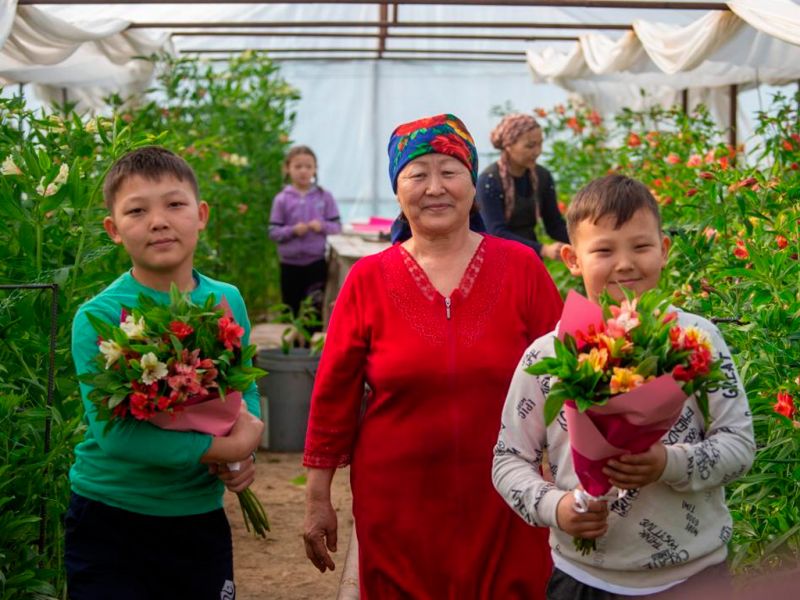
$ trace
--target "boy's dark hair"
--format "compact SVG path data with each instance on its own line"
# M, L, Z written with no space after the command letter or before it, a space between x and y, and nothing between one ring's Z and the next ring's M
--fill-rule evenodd
M649 210L656 219L659 231L662 225L659 207L655 199L647 187L637 180L625 176L613 174L605 176L591 181L576 194L570 204L566 213L566 221L570 241L574 240L574 233L581 222L588 221L595 225L602 217L609 216L614 217L614 228L617 229L630 220L637 211L643 208Z
M103 189L104 200L108 211L112 213L117 191L127 179L133 176L139 176L152 181L160 180L164 176L171 176L190 185L197 199L199 199L199 190L195 173L189 164L185 160L169 150L159 146L145 146L127 153L117 160L112 166L105 178Z

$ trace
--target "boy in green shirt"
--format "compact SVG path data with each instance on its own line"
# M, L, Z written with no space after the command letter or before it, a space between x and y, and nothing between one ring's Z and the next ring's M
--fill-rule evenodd
M87 397L92 387L80 383L87 429L84 440L75 448L75 462L70 471L72 495L66 518L65 562L71 599L234 598L231 531L222 507L224 487L238 493L254 481L253 455L263 433L257 386L245 391L243 408L231 432L223 438L194 432L166 431L144 421L123 419L107 430L105 422L96 422L97 409ZM109 211L103 226L114 242L124 246L134 266L79 309L72 325L72 352L78 375L95 370L94 357L98 354L97 335L87 319L88 312L111 323L119 322L122 306L134 306L141 292L167 304L172 282L200 305L212 294L218 302L226 298L235 319L245 330L243 344L249 343L250 326L243 300L236 287L204 276L193 269L193 257L200 231L207 225L209 207L199 199L195 174L184 160L161 147L144 147L126 154L113 165L104 182L104 198ZM241 462L240 471L230 471L220 464Z

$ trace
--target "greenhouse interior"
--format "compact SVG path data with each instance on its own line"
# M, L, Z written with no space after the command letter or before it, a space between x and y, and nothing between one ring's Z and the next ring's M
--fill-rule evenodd
M763 598L765 593L800 592L800 5L797 0L683 0L206 2L0 0L0 599L211 597L241 598L572 598L554 593L555 575L607 594L686 598ZM118 556L92 539L97 565L78 556L77 499L126 516L199 518L215 507L230 532L233 566L221 589L202 588L222 566L205 569L188 557L197 535L161 547L167 565L201 591L152 591L164 578L141 561L141 590L123 596L117 565L159 543L143 538ZM597 182L621 179L641 187L660 222L659 303L636 282L596 296L577 238L588 218L596 230L619 209L584 214L569 207ZM589 389L579 375L611 387L586 406L610 407L614 398L666 376L682 387L678 410L646 445L631 450L602 428L603 494L592 494L573 419L593 419L576 395ZM159 189L171 181L199 207L170 237L137 248L132 235L159 211L127 188ZM244 406L218 431L174 426L207 397ZM655 461L656 476L628 485L607 474L609 457L638 453ZM528 583L508 584L518 542L502 531L535 526ZM602 305L598 333L563 334L579 293ZM408 164L434 169L455 163L441 178L442 205L428 209L433 183L413 194ZM178 253L180 227L196 227L179 276L145 257ZM539 282L519 330L534 331L518 346L508 313L528 307L521 295L535 270L554 291ZM608 528L588 548L573 526L601 504ZM479 240L462 261L448 256L451 232L437 236L453 209L462 240ZM498 395L482 413L456 401L456 388L478 395L491 378ZM149 175L128 158L164 147L170 165ZM645 337L631 334L646 326L659 330L638 363L618 362ZM451 560L441 551L457 518L468 531ZM636 220L630 212L610 223L616 245ZM524 350L551 331L552 359ZM516 259L518 245L529 261L514 279L500 278ZM514 149L533 132L539 146L523 162ZM246 428L252 447L235 459L230 448ZM88 311L109 302L116 302L110 324ZM485 472L478 483L451 473L477 465ZM313 500L322 480L327 496L324 519ZM333 457L335 421L349 436ZM569 526L564 525L563 498L576 498ZM497 474L517 459L514 486ZM166 216L149 230L170 231L178 217ZM726 574L689 587L720 563ZM403 466L390 488L391 463L376 466L382 457ZM464 502L459 488L487 490ZM193 391L173 386L189 372ZM467 187L458 205L456 177ZM536 474L521 491L522 471ZM427 315L431 298L445 308ZM490 308L468 307L485 296Z

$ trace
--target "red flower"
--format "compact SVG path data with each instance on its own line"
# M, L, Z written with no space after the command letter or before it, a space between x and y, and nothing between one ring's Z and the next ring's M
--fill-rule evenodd
M244 334L244 329L240 326L230 317L224 316L218 320L218 340L222 342L226 348L226 349L231 350L235 347L241 347L241 338Z
M699 173L699 177L702 179L706 180L710 180L714 178L714 177L713 173L706 171L704 171Z
M796 170L800 169L800 165L796 162L792 162L794 163L791 163L790 167L792 170Z
M439 116L422 119L408 123L399 127L395 130L394 134L399 136L406 135L414 131L425 128L429 128L444 123L446 119L444 115L437 115Z
M567 205L562 201L558 201L560 202L556 203L560 213L563 214L565 213L567 209Z
M689 360L691 369L695 375L704 375L708 374L712 360L711 354L707 347L700 345L696 347Z
M134 392L130 397L130 407L131 413L137 420L147 420L151 418L155 411L147 395L141 392Z
M800 143L800 134L796 133L791 133L790 136L795 142Z
M691 188L686 192L686 196L689 197L691 197L697 194L698 190L695 188Z
M637 147L641 145L641 139L639 135L635 133L631 132L627 139L627 145L632 148Z
M672 376L676 381L691 381L694 377L694 373L692 373L690 369L686 369L683 365L678 365L673 369Z
M775 239L777 244L778 248L782 250L788 246L788 241L786 237L782 235L777 235Z
M786 392L779 392L776 397L777 401L773 406L773 410L777 413L791 419L794 415L796 411L793 398L791 395Z
M736 240L736 246L733 252L735 257L743 260L749 258L749 253L745 245L744 241L740 240Z
M794 150L794 146L790 140L784 140L782 143L783 148L787 151L791 151Z
M430 141L430 145L435 152L447 155L456 158L467 166L472 163L470 154L462 138L454 134L439 135Z
M602 123L602 118L596 110L592 110L589 115L588 119L593 125L598 126Z
M189 335L194 332L194 329L189 325L180 321L172 321L169 326L171 332L180 340L182 340Z
M724 157L719 158L718 163L720 166L721 170L726 170L729 166L729 160L727 156L722 156Z

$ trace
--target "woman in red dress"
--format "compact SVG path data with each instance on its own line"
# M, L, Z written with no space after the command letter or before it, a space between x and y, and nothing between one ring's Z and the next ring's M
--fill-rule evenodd
M305 540L307 555L322 572L335 566L327 550L335 550L337 522L330 500L330 484L336 468L350 464L354 517L359 533L359 576L362 600L416 599L447 600L494 599L542 599L551 568L546 530L531 528L511 511L493 488L491 480L492 451L508 384L525 347L555 326L562 302L553 282L533 250L521 244L470 231L468 224L474 205L477 158L473 140L461 121L452 115L441 115L401 125L393 132L389 146L391 180L403 214L411 228L412 238L383 252L359 260L351 270L336 301L314 389L304 459L308 472ZM362 413L365 382L370 390Z

